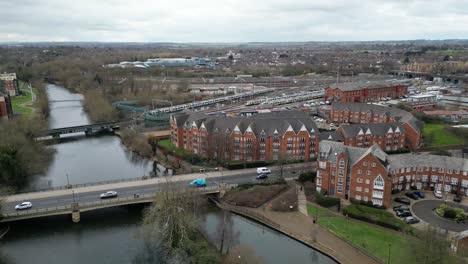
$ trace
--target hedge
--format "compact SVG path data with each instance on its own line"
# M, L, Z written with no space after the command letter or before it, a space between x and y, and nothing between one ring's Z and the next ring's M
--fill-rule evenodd
M269 179L262 181L248 183L240 184L237 188L241 190L250 188L256 185L261 185L265 186L272 185L287 184L286 180L283 178L277 178L275 179Z
M399 219L395 218L391 213L387 211L382 209L378 209L362 205L349 205L343 209L343 214L356 219L375 224L388 228L400 231L407 229L407 227L405 223Z
M315 198L315 202L320 205L326 208L327 208L338 205L340 204L340 200L339 198L327 197L326 197L322 195L316 195Z

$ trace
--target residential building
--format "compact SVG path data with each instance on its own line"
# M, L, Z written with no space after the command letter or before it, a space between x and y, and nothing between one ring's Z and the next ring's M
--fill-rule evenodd
M16 73L2 73L4 74L0 74L0 82L3 82L4 89L5 89L9 96L14 96L19 95L19 89L18 82L17 78Z
M392 182L387 172L388 160L388 155L379 148L376 144L368 148L363 148L347 146L340 142L335 142L324 140L319 143L317 178L316 176L316 185L317 191L326 191L328 195L347 200L353 199L360 201L371 202L375 205L389 207L391 203L391 192Z
M0 90L0 120L3 119L8 119L12 117L13 113L12 107L9 95L7 94L3 94Z
M417 95L412 95L407 99L406 104L410 105L410 106L419 111L424 111L422 110L436 108L437 104L437 95L435 94L415 94Z
M375 144L368 148L360 148L347 146L342 143L324 140L319 142L318 165L316 181L317 191L326 191L329 195L343 199L350 199L361 200L366 202L370 201L375 205L389 207L391 203L391 194L392 190L404 191L413 189L424 190L440 190L445 193L452 192L468 196L468 160L461 158L442 156L409 153L405 154L387 155Z
M325 100L332 102L362 102L379 101L383 98L399 98L408 93L408 86L402 84L398 84L390 82L353 82L351 83L340 83L329 86L325 89Z
M407 146L406 137L406 132L402 122L393 122L391 123L382 123L374 124L376 123L364 124L354 124L342 125L336 130L342 134L343 141L345 145L359 147L369 147L376 144L383 150L388 151L397 151Z
M367 128L373 127L369 132L374 131L376 138L371 141L386 149L386 143L384 143L383 138L378 138L384 136L384 131L388 132L391 126L394 132L398 126L399 130L398 141L401 140L400 136L404 135L404 146L413 149L418 149L422 136L422 132L421 122L416 119L411 113L395 107L389 107L377 105L361 103L334 103L331 107L329 121L335 123L358 124L375 124L370 126L359 126L355 125L345 126L346 131L342 129L339 131L348 132L349 138L347 142L346 135L342 134L344 139L348 144L358 137L353 131L359 132L359 128L364 128L368 133ZM384 125L388 123L394 123L391 125ZM358 145L353 143L353 147ZM399 125L395 126L396 122ZM390 135L385 134L386 137Z
M314 121L307 113L296 111L288 111L286 112L259 113L248 117L231 117L208 115L190 112L172 115L170 120L171 126L171 141L176 147L181 148L202 156L230 161L272 161L284 159L309 160L314 158L318 147L319 133Z

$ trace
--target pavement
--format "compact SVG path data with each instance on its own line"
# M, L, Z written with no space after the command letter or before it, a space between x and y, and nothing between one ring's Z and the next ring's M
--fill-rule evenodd
M111 190L117 191L119 198L132 197L136 193L143 194L150 194L155 192L160 188L162 183L169 181L179 184L186 187L190 181L197 178L206 178L207 182L207 186L212 186L220 183L237 184L255 181L256 172L256 168L239 170L211 172L205 173L197 173L174 176L169 178L165 177L145 180L126 182L99 185L69 189L64 189L51 191L35 192L21 194L17 194L4 197L0 197L3 201L2 212L6 214L11 214L17 211L13 208L21 201L31 201L33 205L33 209L39 209L52 208L69 205L74 202L83 203L100 201L99 195L104 192ZM304 166L304 164L292 164L285 167L283 177L293 177L298 176L299 172ZM278 178L280 175L278 167L271 167L272 172L271 179Z
M411 207L412 211L415 216L419 218L423 221L437 227L451 231L456 232L460 232L468 230L468 223L458 223L454 221L438 216L433 210L445 201L441 200L417 200ZM459 206L461 205L451 202L447 202L448 205Z

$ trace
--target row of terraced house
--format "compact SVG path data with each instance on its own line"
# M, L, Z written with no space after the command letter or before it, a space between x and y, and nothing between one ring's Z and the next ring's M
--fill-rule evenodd
M366 148L347 146L341 142L323 140L319 144L318 165L316 181L317 191L326 191L329 195L343 199L370 202L375 205L389 207L391 203L391 196L392 190L431 189L439 190L445 193L454 192L468 196L468 160L461 158L410 153L404 154L388 155L376 144Z

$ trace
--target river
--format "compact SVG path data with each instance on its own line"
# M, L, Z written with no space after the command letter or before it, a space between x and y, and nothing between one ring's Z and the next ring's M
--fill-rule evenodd
M125 207L111 208L81 213L81 223L72 223L70 216L57 216L16 222L11 224L9 233L0 242L0 248L14 263L21 264L33 263L37 264L90 263L143 263L140 258L146 254L144 244L139 237L139 223L142 212L142 205ZM144 162L136 162L120 143L119 138L113 136L87 137L53 146L56 150L55 158L47 174L38 176L31 186L39 186L45 182L52 186L66 185L66 174L69 174L70 183L81 183L131 177L133 175L138 176L150 170L150 165ZM233 215L233 231L238 234L237 243L251 247L266 263L278 264L283 263L327 264L334 263L331 259L308 247L276 231L239 216ZM69 102L52 102L50 127L58 127L87 124L89 121L79 101ZM220 211L216 210L204 214L201 226L208 236L213 238L218 224ZM51 100L72 100L81 96L68 92L65 88L49 84L48 91Z
M68 180L70 184L78 184L130 178L139 177L149 174L152 170L152 164L146 160L140 159L123 147L119 138L111 135L107 135L96 137L87 137L80 135L77 140L60 142L61 143L50 146L56 150L55 157L45 175L37 175L26 189L44 189L50 187L65 186ZM62 101L65 100L79 100L83 98L81 94L74 94L70 92L62 87L55 85L48 85L47 90L50 101L51 101L49 123L50 128L54 128L83 125L91 123L83 109L82 101ZM73 136L76 138L76 135L68 135L68 137Z

